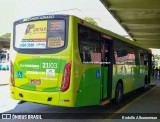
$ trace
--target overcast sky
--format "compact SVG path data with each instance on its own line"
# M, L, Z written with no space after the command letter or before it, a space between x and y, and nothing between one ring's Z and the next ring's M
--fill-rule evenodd
M10 33L12 32L13 22L19 19L29 17L38 15L51 14L70 14L75 15L81 18L87 17L91 17L95 19L100 27L111 30L112 31L118 34L123 35L127 35L126 33L121 27L114 19L99 0L0 0L0 35L2 35L6 33ZM55 12L58 11L60 12Z
M0 0L0 35L2 35L6 33L12 33L13 23L15 21L19 19L33 16L49 14L70 14L75 15L81 18L87 17L91 17L95 19L100 27L110 30L120 35L127 35L127 34L122 28L111 15L106 9L100 1L101 0ZM157 53L157 50L154 52Z

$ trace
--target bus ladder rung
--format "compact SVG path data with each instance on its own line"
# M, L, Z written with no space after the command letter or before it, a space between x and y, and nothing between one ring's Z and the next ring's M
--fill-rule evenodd
M111 102L109 101L111 100L107 99L102 101L101 101L100 105L103 106Z

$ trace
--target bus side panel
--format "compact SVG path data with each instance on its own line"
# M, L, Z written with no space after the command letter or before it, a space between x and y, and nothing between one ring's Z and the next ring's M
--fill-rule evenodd
M81 106L94 105L98 105L100 101L101 92L100 88L100 84L101 80L100 78L96 78L96 71L101 69L100 68L99 66L93 66L92 63L89 67L88 65L90 64L83 64L82 68L83 72L83 75L81 79L79 88L76 101L76 106Z
M69 48L68 52L69 50L68 54L69 54L68 62L71 62L71 68L70 81L69 88L68 90L64 92L60 91L59 105L61 106L74 107L75 107L75 98L76 96L74 79L75 73L74 69L75 69L73 53L74 52L73 45L75 33L74 30L76 29L74 29L72 17L70 15L69 20L68 36L68 50ZM65 57L65 52L64 55Z
M121 80L123 84L123 89L124 87L123 92L124 94L137 89L141 87L143 87L144 83L145 76L147 75L148 69L144 66L142 65L138 66L140 65L135 66L137 65L113 65L113 79L112 94L112 98L115 98L115 94L117 82Z
M98 79L96 79L96 70L100 70L100 65L94 65L93 67L93 64L82 64L82 62L80 56L78 44L78 23L80 23L80 19L76 18L73 16L71 17L72 25L72 30L69 32L72 34L73 40L73 58L72 77L71 86L69 87L72 87L74 93L76 93L75 100L75 106L80 106L95 105L99 104L100 98L100 78Z
M133 70L134 71L133 74L133 79L134 77L133 82L133 90L137 89L143 86L144 84L144 79L145 77L144 70L143 66L138 65L134 67Z
M115 94L117 82L121 79L121 80L124 79L124 75L123 66L121 65L113 65L113 76L112 89L112 98L115 98Z
M132 67L128 65L113 65L113 78L112 93L112 98L115 98L116 84L117 86L118 81L122 81L123 87L123 92L124 94L130 92L132 89L133 78L132 75Z

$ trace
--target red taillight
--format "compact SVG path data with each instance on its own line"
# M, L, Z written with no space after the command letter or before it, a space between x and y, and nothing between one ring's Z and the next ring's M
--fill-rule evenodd
M67 90L68 90L70 83L71 67L71 62L70 62L65 65L62 79L61 91L64 92Z
M13 64L14 63L10 62L10 66L11 78L11 82L12 86L15 86L14 77L14 71Z

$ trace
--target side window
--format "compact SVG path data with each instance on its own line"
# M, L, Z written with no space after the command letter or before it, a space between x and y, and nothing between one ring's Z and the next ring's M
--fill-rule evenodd
M140 65L144 65L144 53L140 52Z
M138 64L139 60L138 62L139 59L137 55L136 49L137 48L129 44L116 39L114 45L114 49L115 63L118 64L122 64L133 65Z
M135 47L129 44L127 44L126 47L127 52L126 63L128 65L135 65L136 64L135 59L136 59L135 56Z
M136 65L140 65L140 49L137 47L135 47L135 61Z
M140 52L140 65L144 65L148 66L148 61L149 63L148 58L148 53L144 50L141 49Z
M101 61L101 57L100 42L100 38L99 33L87 27L80 25L78 27L78 39L79 47L80 55L82 63L92 63L99 62Z
M125 64L126 59L127 57L127 50L125 48L126 43L125 45L125 43L118 40L115 40L114 46L114 50L115 62L117 64Z
M149 59L148 61L149 58L148 53L145 53L144 56L144 65L148 66L148 65Z
M129 52L126 59L126 64L129 65L135 65L135 55L136 54L132 53Z
M126 58L126 51L124 50L120 50L118 51L114 51L115 61L116 64L125 64Z

